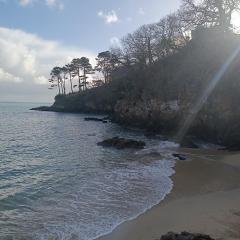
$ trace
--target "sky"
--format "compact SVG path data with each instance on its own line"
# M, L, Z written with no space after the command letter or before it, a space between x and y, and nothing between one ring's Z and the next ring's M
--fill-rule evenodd
M128 33L132 32L140 26L144 24L156 22L162 17L175 11L180 6L180 0L68 0L0 0L0 101L35 102L52 102L56 94L56 90L48 90L48 83L49 73L53 67L57 65L62 66L71 61L72 58L85 56L89 58L93 64L95 58L99 52L108 50L111 45L117 44L120 39Z

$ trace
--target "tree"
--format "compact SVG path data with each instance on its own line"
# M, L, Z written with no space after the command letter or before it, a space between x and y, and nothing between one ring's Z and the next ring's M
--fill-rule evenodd
M179 48L185 45L188 40L188 39L185 32L184 31L184 27L181 21L176 13L172 14L171 14L166 17L162 19L156 24L155 31L155 40L154 49L155 55L157 56L157 60L165 57L172 53Z
M93 73L93 69L91 64L90 63L88 58L84 57L83 56L80 60L80 64L83 74L81 77L82 77L83 83L83 90L86 90L87 88L87 80L88 76L86 75L91 74Z
M111 80L111 75L116 66L117 62L117 58L109 51L107 51L99 53L97 59L96 57L97 63L95 70L96 70L103 73L104 79L105 84L110 82Z
M145 25L136 30L133 34L129 34L124 38L122 39L122 43L124 50L123 52L126 52L129 57L131 62L140 64L145 67L147 66L151 66L155 61L167 56L174 51L186 44L186 42L188 39L185 35L183 23L178 16L179 15L175 13L169 15L161 20L157 23L153 24Z
M69 78L71 91L73 94L73 82L72 81L75 76L74 69L74 65L70 63L70 64L65 65L65 67L69 75Z
M117 68L121 66L130 67L132 64L129 54L125 51L127 50L121 47L122 46L118 46L116 47L112 47L110 50L112 56L114 56L113 58L115 63L115 67Z
M61 85L62 87L62 78L61 76L62 68L58 67L54 67L51 72L50 75L51 75L51 79L48 81L52 84L51 87L54 87L55 85L58 86L58 90L59 94L63 93L62 89ZM57 84L53 84L56 82L57 82Z
M199 1L191 0L182 0L181 13L182 20L194 27L199 26L218 26L220 30L226 31L232 28L231 23L233 13L240 10L240 0L203 0Z
M125 50L131 58L131 61L136 62L137 62L142 65L146 66L148 64L152 64L154 60L154 52L153 52L155 37L155 29L156 25L155 24L151 24L149 25L145 25L136 30L133 34L129 34L124 38L122 39L122 43Z
M66 94L66 82L67 78L68 70L66 66L65 66L61 68L61 71L63 75L62 86L62 91L65 96Z
M74 72L78 77L78 88L80 93L82 89L83 84L82 86L81 82L81 67L82 69L81 63L81 59L79 58L74 58L71 63L73 67Z

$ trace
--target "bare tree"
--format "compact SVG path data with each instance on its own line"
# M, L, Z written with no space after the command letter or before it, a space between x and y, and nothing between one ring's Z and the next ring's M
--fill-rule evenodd
M160 20L156 25L155 32L156 30L155 48L154 50L156 55L158 59L163 58L174 52L179 48L185 45L188 40L184 27L181 21L176 13L174 13Z
M187 38L183 23L179 17L178 14L174 13L169 15L161 20L157 23L153 24L145 25L141 27L136 31L132 34L128 34L125 38L122 39L123 51L126 52L132 62L136 62L146 66L151 65L157 60L168 55L180 47L186 44Z
M153 63L154 59L154 50L153 52L155 40L156 35L155 37L156 30L155 32L156 25L154 24L148 24L150 25L145 25L141 27L132 34L128 34L127 36L122 39L122 43L123 47L130 57L132 62L137 62L143 65L150 65Z
M181 13L182 20L192 26L195 27L200 25L209 27L214 26L218 26L220 29L225 31L230 29L231 27L232 14L235 12L240 10L240 0L203 0L199 1L191 0L182 0Z
M115 68L118 63L118 60L116 56L114 55L109 51L107 51L99 53L97 59L96 57L97 64L95 68L96 71L101 72L102 72L103 76L104 76L104 80L105 84L111 82L112 72L113 72Z

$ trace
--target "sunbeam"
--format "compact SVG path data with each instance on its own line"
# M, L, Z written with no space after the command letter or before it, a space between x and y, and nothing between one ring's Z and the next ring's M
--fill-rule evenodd
M199 111L200 111L204 104L207 100L216 86L223 76L227 70L239 53L240 51L240 45L230 56L222 66L211 81L204 92L204 93L197 101L195 105L188 115L183 125L180 129L178 133L176 138L177 142L181 142L188 131L191 125L195 119Z

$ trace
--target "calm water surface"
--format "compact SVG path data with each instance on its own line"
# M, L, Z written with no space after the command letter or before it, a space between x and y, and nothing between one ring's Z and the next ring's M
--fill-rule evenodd
M0 103L0 239L21 239L87 240L92 239L112 231L116 226L124 221L135 217L159 202L172 189L172 182L170 177L173 173L174 161L169 157L147 157L143 154L136 154L136 151L130 150L121 151L112 149L107 149L97 146L97 142L109 137L118 136L133 138L147 141L147 148L160 144L158 139L146 139L141 131L125 129L115 124L105 124L98 122L84 122L85 115L28 111L37 104L9 103Z

